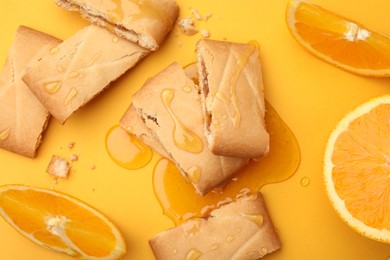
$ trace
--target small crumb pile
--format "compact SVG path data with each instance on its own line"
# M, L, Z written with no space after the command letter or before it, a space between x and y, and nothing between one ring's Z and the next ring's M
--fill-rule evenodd
M192 8L190 8L193 17L187 17L180 20L178 20L178 24L184 34L191 36L198 33L199 31L196 27L195 23L194 18L199 21L208 21L212 16L211 12L206 14L207 15L202 16L196 9ZM200 32L203 38L208 38L212 35L211 34L208 30L204 29L203 28Z

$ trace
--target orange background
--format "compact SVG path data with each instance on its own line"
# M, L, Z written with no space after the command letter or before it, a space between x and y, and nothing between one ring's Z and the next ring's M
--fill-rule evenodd
M265 186L262 190L284 247L265 259L387 259L390 255L390 246L363 237L352 230L338 217L327 199L322 179L322 161L326 141L332 129L343 115L359 104L373 97L390 92L390 79L379 79L356 76L324 63L307 53L292 37L288 31L284 19L286 0L185 0L178 0L181 10L180 17L191 16L190 7L196 8L201 14L213 13L208 22L197 22L197 28L210 30L212 39L224 39L241 42L259 41L263 65L264 81L266 97L294 132L300 145L302 158L300 167L294 176L284 182ZM94 206L114 221L123 233L129 250L124 259L154 259L146 240L157 233L172 227L172 221L164 216L153 192L152 179L152 170L159 156L155 155L146 168L132 171L119 167L108 157L104 143L106 132L117 123L130 103L132 96L148 77L152 76L174 61L184 66L195 60L195 44L201 35L185 36L176 27L159 51L153 54L113 84L109 89L70 118L63 126L52 120L48 128L37 159L28 159L0 149L0 184L22 184L59 190L74 196ZM54 1L1 0L0 7L1 27L0 60L4 62L16 28L20 25L26 25L63 39L69 37L87 24L78 14L65 11L55 5ZM370 28L390 35L390 25L388 13L390 2L386 0L371 1L367 0L314 0L317 4L360 22ZM4 221L0 219L0 259L70 259L66 256L41 248L20 235ZM59 180L58 184L44 172L52 154L71 155L66 145L73 140L76 144L73 151L81 157L74 165L74 171L68 180ZM310 185L302 188L300 180L306 176L310 178ZM96 164L96 170L91 169L92 164Z

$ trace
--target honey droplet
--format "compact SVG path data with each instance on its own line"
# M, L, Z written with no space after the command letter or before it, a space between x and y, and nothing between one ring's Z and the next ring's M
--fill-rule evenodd
M189 93L193 90L192 89L190 86L186 86L182 88L183 92L188 93Z
M187 173L190 181L194 184L200 183L199 182L201 175L201 169L199 167L195 166L187 170Z
M54 82L49 82L45 84L44 83L44 87L49 94L53 94L57 92L58 92L61 87L61 81L52 81Z
M133 136L129 134L118 125L111 128L107 133L105 142L107 151L110 156L114 162L123 167L127 169L138 169L143 167L148 164L152 157L152 152L150 148L149 148Z
M60 72L64 72L64 68L62 66L58 65L57 67L57 71Z
M118 43L119 42L119 38L117 37L113 37L112 40L113 43Z
M262 226L263 222L264 222L264 218L263 216L259 214L255 215L242 214L242 216L246 219L251 221L257 224L259 227Z
M218 249L219 245L217 244L213 244L210 248L211 250L215 250Z
M165 158L158 161L154 169L153 178L153 184L155 193L158 200L163 209L164 214L171 218L177 224L183 223L183 215L189 212L195 213L197 218L208 214L207 213L211 210L221 205L221 202L229 203L234 198L243 197L247 199L255 199L255 192L259 191L261 187L267 184L276 183L286 180L292 176L298 168L300 161L300 152L299 147L294 135L269 103L266 101L266 109L265 120L270 137L270 150L268 154L257 161L253 162L240 171L235 177L236 181L232 181L228 183L222 192L215 193L211 192L203 196L196 194L192 185L185 180L175 164Z
M232 242L234 240L234 236L232 235L228 235L226 238L226 242Z
M202 254L199 250L195 249L191 249L187 254L185 258L185 260L195 260L199 258Z
M81 75L82 74L76 71L74 71L72 72L68 75L68 78L75 78Z
M71 100L73 100L73 98L77 95L78 91L74 88L72 88L68 94L66 98L64 104L65 102L65 106L66 105L70 104Z
M310 183L310 178L306 176L304 177L300 180L300 183L302 187L307 187Z
M194 133L185 127L177 117L171 107L171 103L174 97L174 89L164 89L161 93L161 98L164 105L168 112L169 112L170 116L174 123L173 136L174 141L177 147L185 151L193 153L200 153L203 149L203 143L199 136Z
M261 250L262 255L264 255L268 253L268 249L266 247L262 247Z
M0 141L2 141L6 140L9 136L10 132L10 128L7 128L1 131L0 132Z
M59 51L58 47L53 47L50 51L50 55L52 55L58 52Z

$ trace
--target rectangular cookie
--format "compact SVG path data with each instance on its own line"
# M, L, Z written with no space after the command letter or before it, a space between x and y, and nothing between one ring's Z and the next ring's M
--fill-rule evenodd
M33 94L22 80L26 66L30 66L62 41L49 35L21 25L17 30L12 44L9 51L5 65L0 75L0 147L27 157L35 157L39 146L42 140L42 135L48 123L50 115L45 108Z
M258 158L266 154L269 149L269 135L267 132L264 119L265 113L265 108L261 67L258 48L252 44L244 44L203 39L198 42L197 47L197 58L199 81L206 129L205 130L210 150L214 153L220 155L250 158Z
M261 193L254 193L248 197L244 197L237 200L212 211L208 217L204 218L193 218L174 228L160 233L148 241L157 260L162 259L236 259L258 259L279 249L281 245L278 235L276 232Z
M98 0L56 0L56 3L67 10L80 12L83 17L96 24L105 27L118 35L138 44L143 47L153 51L157 50L167 35L171 30L179 13L179 7L174 0Z
M187 77L182 68L177 63L173 63L155 76L147 81L143 86L133 97L132 103L138 113L142 118L146 125L153 133L156 138L171 156L173 160L186 178L191 182L199 194L204 195L215 187L221 184L249 162L249 160L244 158L237 158L214 155L207 147L207 142L204 131L202 112L199 96L194 84L192 80Z
M95 25L90 25L81 30L55 48L48 54L43 57L40 62L31 67L22 78L34 94L53 116L62 124L77 110L91 100L108 86L110 83L118 78L150 53L150 51L124 39L119 38L114 34L103 28Z

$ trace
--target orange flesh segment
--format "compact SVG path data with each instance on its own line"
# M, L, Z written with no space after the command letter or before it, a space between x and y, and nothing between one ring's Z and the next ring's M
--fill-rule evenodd
M338 63L343 64L356 69L361 69L378 70L390 68L390 38L379 33L368 30L363 26L355 22L348 20L343 17L311 4L307 3L301 2L297 8L295 15L295 24L293 25L302 41L307 44L315 50ZM359 28L361 35L357 36L349 35L355 40L348 40L346 34L353 31L350 27Z
M24 192L12 190L8 190L3 192L0 197L2 208L9 217L20 229L29 234L31 234L40 241L50 246L66 249L70 248L66 243L57 236L54 235L48 230L45 222L47 218L59 216L64 216L70 221L65 224L65 230L66 234L73 243L86 254L99 257L108 256L115 248L115 244L116 238L105 222L84 208L66 199L51 194L39 192L31 190L25 190Z
M390 213L390 156L390 115L390 104L382 104L361 117L352 121L347 131L341 134L336 141L332 161L334 165L332 177L336 191L341 199L345 201L345 204L349 212L355 217L367 225L377 229L385 229L390 230L390 220L388 216Z

